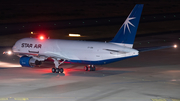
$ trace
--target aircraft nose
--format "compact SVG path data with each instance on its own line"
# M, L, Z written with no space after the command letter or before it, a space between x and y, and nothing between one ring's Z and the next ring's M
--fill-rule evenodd
M12 48L12 50L14 53L17 49L18 48L14 45Z

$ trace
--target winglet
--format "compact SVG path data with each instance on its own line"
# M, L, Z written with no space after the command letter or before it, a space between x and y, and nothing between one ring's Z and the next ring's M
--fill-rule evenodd
M136 34L140 19L143 7L143 4L136 4L134 8L129 15L119 30L116 35L110 42L120 45L122 45L132 48Z

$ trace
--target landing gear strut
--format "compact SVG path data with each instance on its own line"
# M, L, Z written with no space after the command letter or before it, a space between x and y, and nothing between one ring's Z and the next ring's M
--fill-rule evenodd
M66 61L64 60L60 62L58 62L60 61L56 59L52 59L54 60L55 68L52 68L52 73L60 73L58 72L63 73L65 71L63 70L65 69L61 68L58 67Z
M96 67L93 65L87 65L89 66L85 66L84 69L86 71L96 71Z

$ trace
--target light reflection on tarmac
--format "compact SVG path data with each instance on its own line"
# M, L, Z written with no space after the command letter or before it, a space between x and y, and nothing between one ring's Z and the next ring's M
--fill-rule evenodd
M19 64L10 63L6 62L1 62L0 60L0 67L23 67Z

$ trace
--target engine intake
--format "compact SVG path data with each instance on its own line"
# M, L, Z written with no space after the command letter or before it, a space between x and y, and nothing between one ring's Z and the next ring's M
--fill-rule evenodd
M36 65L41 65L42 62L34 59L35 58L24 56L23 55L20 59L20 65L24 66L25 67L34 67Z

